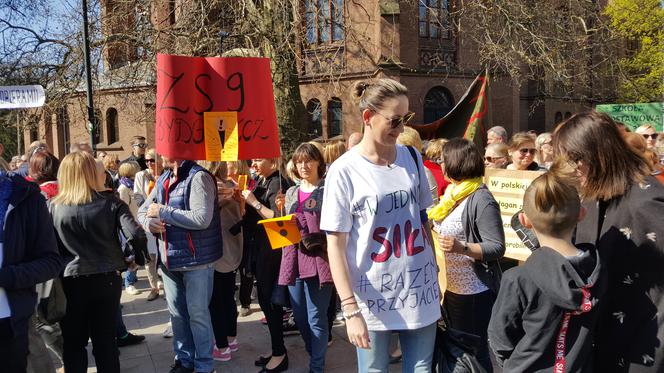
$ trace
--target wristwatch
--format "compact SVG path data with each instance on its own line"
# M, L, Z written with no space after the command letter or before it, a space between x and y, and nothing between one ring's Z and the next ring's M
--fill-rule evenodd
M258 211L262 208L262 204L258 201L256 201L252 206Z

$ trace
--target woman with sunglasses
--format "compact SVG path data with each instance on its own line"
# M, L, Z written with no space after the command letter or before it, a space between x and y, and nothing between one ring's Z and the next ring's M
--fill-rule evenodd
M572 178L579 181L580 192L587 215L576 227L576 243L590 243L596 245L602 268L601 276L606 280L606 293L600 297L600 318L594 341L595 349L594 372L658 372L664 370L664 326L661 321L664 310L664 230L661 219L664 208L664 187L652 176L650 164L636 149L628 145L613 121L608 115L592 111L574 115L558 126L554 133L554 150L559 161L552 166L570 168Z
M331 271L340 298L349 341L357 347L358 372L385 372L389 370L389 341L392 330L398 332L403 356L403 370L410 372L430 372L437 321L440 316L439 297L435 260L425 227L427 220L424 210L433 203L420 156L416 150L398 145L397 140L404 126L415 115L410 112L406 87L392 79L380 79L369 83L360 81L354 88L362 116L364 132L361 142L343 155L331 165L326 180L320 229L327 232L328 255Z
M506 168L509 162L509 154L508 152L509 148L506 144L502 143L494 143L488 145L485 150L484 161L485 168L497 168L502 169Z
M527 133L521 132L513 135L510 141L508 153L510 154L511 162L506 168L510 170L531 171L543 170L534 160L537 151L535 145L535 141L531 135Z
M645 124L638 127L635 131L636 133L642 135L646 141L647 149L651 150L656 151L656 144L658 136L656 129L653 125L649 124Z

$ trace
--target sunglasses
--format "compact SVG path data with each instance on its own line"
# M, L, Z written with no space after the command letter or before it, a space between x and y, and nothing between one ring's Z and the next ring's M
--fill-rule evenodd
M485 156L484 158L486 162L493 163L501 159L503 159L506 157L497 157Z
M656 140L658 137L658 133L653 133L655 134L643 134L643 136L646 140L647 139L650 137L652 140Z
M536 149L532 148L523 148L518 150L522 156L524 156L528 153L531 155L535 155L536 153Z
M144 149L147 148L148 145L145 143L141 143L137 144L134 144L131 146L140 148Z
M155 159L145 159L146 163L155 163Z
M405 125L409 123L413 118L415 114L414 112L409 112L407 113L403 116L399 116L395 118L390 118L382 114L376 110L372 108L371 110L375 113L388 120L391 129L395 129L401 125Z

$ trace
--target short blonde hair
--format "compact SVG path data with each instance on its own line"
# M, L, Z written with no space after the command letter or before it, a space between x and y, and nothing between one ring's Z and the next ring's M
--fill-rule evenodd
M425 153L426 158L432 161L441 160L443 152L444 145L449 141L446 139L438 139L430 141Z
M119 162L119 158L117 154L107 154L107 155L103 160L103 165L106 170L110 169L111 165L117 164Z
M650 124L645 124L640 126L634 131L639 134L643 134L648 130L652 130L656 132L658 132L657 131L654 125Z
M51 203L65 205L79 205L88 203L92 201L93 196L96 192L97 180L96 162L93 156L87 152L76 152L66 155L60 164L58 172L58 194L53 199Z
M327 165L331 164L343 154L344 154L346 150L344 141L337 141L326 144L323 153L323 157ZM323 175L318 175L321 176Z
M133 178L136 174L136 173L140 171L140 168L137 163L133 162L125 162L120 165L118 171L119 176L122 177Z
M419 134L416 130L411 127L406 126L403 133L398 136L397 143L406 146L411 146L415 148L420 153L422 149L422 142L421 138Z

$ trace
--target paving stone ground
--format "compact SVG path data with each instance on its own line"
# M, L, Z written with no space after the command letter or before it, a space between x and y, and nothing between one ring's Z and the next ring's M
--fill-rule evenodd
M123 292L122 297L123 313L126 326L132 333L146 336L146 340L138 345L120 348L121 369L123 373L167 373L174 357L171 339L163 338L162 333L167 326L169 317L164 296L151 302L147 302L148 285L144 270L139 272L139 282L135 285L142 292L134 297ZM253 312L249 316L238 318L238 339L240 343L240 350L234 354L230 362L215 362L215 368L218 373L241 373L258 372L259 368L255 367L253 363L257 356L270 351L269 334L266 326L261 324L260 319L264 316L255 302L251 307ZM333 327L334 342L328 350L326 358L326 372L341 373L357 372L355 348L347 341L345 327L341 322ZM289 373L308 373L308 356L304 348L304 344L299 334L284 337L289 357ZM89 372L97 372L91 352L91 345L89 345ZM391 366L390 372L401 372L401 364Z

